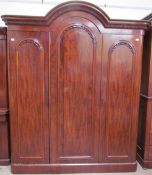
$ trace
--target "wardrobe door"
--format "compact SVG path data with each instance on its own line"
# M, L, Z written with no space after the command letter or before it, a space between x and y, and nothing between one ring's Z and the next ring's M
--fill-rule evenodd
M48 44L48 34L44 32L13 32L9 31L8 40L10 49L8 62L9 66L9 92L10 104L11 134L12 156L12 163L45 163L49 162L49 149L48 122Z
M104 62L106 66L105 68L106 72L105 77L107 80L106 86L107 88L106 97L105 120L106 126L105 130L104 155L104 162L131 162L135 160L136 156L137 125L138 108L139 100L140 84L141 70L142 40L142 36L117 35L105 35L103 40L104 46L103 51L104 49Z
M101 58L101 42L102 36L94 23L87 19L91 16L84 18L79 17L80 13L76 15L73 11L72 13L67 14L60 17L50 26L51 30L51 43L50 48L51 52L50 75L51 80L50 83L50 97L51 101L50 110L50 127L51 140L50 138L51 148L50 156L51 158L51 163L81 163L98 162L98 143L99 139L100 101L100 92Z

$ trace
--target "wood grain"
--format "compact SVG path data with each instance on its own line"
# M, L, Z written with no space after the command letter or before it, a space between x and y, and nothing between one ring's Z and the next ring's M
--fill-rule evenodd
M61 5L52 10L44 17L31 17L3 16L4 21L8 24L9 72L9 84L11 123L12 165L12 171L15 173L60 173L75 172L79 173L84 172L108 172L135 171L136 167L136 147L139 97L141 74L141 66L142 46L144 31L143 29L149 26L148 22L113 21L99 8L88 3L82 2L69 2Z
M7 60L6 53L7 55L6 42L6 28L0 28L0 165L8 165L10 162L9 144L9 128L8 119L9 121L8 114L8 89L7 85L8 81L7 74Z
M10 53L9 66L15 70L9 80L11 85L10 86L10 101L13 105L11 121L11 125L12 131L11 136L13 141L12 146L13 162L15 160L19 162L28 163L33 162L42 162L47 163L49 160L48 152L49 154L48 139L48 108L47 110L48 102L48 98L46 93L48 81L48 71L47 67L48 63L47 55L48 51L48 47L44 41L47 41L47 33L29 33L23 32L21 37L19 33L10 33L14 36L15 34L16 36L13 47L11 48ZM13 130L16 130L16 134L14 136ZM15 151L17 154L13 154Z

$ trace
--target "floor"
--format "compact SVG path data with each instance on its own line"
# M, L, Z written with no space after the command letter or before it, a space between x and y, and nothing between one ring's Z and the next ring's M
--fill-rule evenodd
M138 163L138 167L136 172L132 173L92 173L88 174L90 173L80 174L83 175L102 175L100 174L105 175L152 175L152 169L145 169L145 170L141 168L141 167ZM0 175L12 175L10 168L10 166L0 166ZM72 174L75 175L79 175L77 174ZM69 173L68 175L70 175Z

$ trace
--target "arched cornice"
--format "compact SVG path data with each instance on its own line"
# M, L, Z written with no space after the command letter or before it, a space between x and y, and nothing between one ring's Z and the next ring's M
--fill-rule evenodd
M70 2L63 3L57 6L53 9L50 11L49 11L47 15L43 17L27 16L17 16L3 15L2 18L6 25L32 25L45 26L49 26L51 23L53 21L58 17L63 14L72 11L82 11L90 14L94 16L102 23L105 28L116 28L135 29L147 29L148 25L149 24L145 21L121 20L111 20L105 12L98 7L90 3L81 1L68 1Z
M149 22L150 26L151 29L152 27L152 13L149 14L149 15L143 18L143 20L145 20Z
M143 20L145 20L152 21L152 13L149 14L149 15L143 18Z

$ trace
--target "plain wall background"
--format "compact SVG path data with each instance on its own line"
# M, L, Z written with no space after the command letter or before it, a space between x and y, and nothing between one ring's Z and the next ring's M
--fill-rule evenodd
M139 20L146 16L152 12L152 0L84 0L92 3L98 6L106 12L111 19L131 19L131 20L135 19ZM49 11L57 5L64 2L69 1L67 0L0 0L0 16L3 15L23 15L40 16L44 16ZM5 26L4 22L0 19L0 26Z

